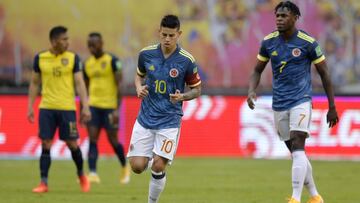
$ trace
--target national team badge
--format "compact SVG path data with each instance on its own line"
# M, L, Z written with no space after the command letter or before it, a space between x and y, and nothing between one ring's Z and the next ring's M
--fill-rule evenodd
M172 68L169 73L170 77L175 78L177 77L179 73L177 69L176 68Z
M101 66L104 70L105 69L107 64L106 65L106 61L102 61L104 62L101 62Z
M67 58L62 58L61 61L62 65L64 66L68 65L69 61Z
M292 55L295 57L297 57L301 55L301 50L298 48L294 48L292 51Z

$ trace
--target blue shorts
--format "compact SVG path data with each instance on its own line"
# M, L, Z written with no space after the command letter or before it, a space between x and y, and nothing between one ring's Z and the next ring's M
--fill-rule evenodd
M53 139L55 133L57 128L59 128L59 138L62 140L72 140L77 139L80 137L79 136L76 124L76 112L74 111L58 110L40 109L39 118L39 137L42 139Z
M106 109L94 107L90 106L91 115L91 119L88 123L88 125L98 127L100 130L100 128L104 128L108 130L117 130L118 128L118 122L114 123L112 115L112 111L113 113L114 109Z

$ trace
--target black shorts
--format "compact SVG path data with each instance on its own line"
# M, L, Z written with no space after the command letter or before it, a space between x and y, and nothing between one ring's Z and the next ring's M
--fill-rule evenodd
M94 107L90 106L91 115L91 119L88 123L88 125L93 126L100 128L104 128L108 130L117 130L118 128L118 122L114 123L112 115L112 111L113 113L114 109L106 109Z
M53 139L55 133L57 128L59 129L59 138L62 140L72 140L77 139L80 137L79 136L76 124L76 112L71 110L70 111L62 110L58 110L40 109L39 118L39 137L42 139Z

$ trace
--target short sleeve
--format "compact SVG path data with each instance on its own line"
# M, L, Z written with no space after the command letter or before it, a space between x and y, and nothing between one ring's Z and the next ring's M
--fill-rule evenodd
M83 66L79 56L76 54L75 53L74 67L73 72L75 73L80 71L83 69L82 65Z
M257 56L258 60L265 62L269 61L269 57L270 58L268 53L266 49L266 42L264 39L261 44L259 52Z
M144 57L144 52L140 52L138 59L138 62L137 73L140 77L144 77L146 74L145 62Z
M121 71L122 69L122 63L116 56L112 56L111 63L112 68L113 72Z
M319 44L315 41L312 43L311 44L309 50L309 57L313 64L316 64L321 62L326 59L325 58L325 57L323 53Z
M199 85L200 83L201 85L201 81L198 68L195 62L190 62L188 66L187 66L185 78L186 85L190 87L194 87Z
M39 54L37 54L34 58L33 66L33 70L38 73L42 72L40 71L39 62Z

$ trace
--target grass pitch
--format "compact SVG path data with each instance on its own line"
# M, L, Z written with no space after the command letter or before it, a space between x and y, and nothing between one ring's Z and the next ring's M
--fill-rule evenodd
M172 166L167 169L167 185L160 199L160 203L286 203L285 198L291 195L291 185L290 176L291 160L261 160L230 158L176 158ZM49 192L45 194L32 194L31 189L39 183L38 160L0 160L0 202L9 203L97 203L101 202L108 203L147 203L148 184L150 175L149 171L139 175L132 174L131 181L128 185L119 185L119 166L116 159L101 159L98 164L98 171L102 182L98 184L92 184L91 192L85 194L80 192L80 188L76 180L75 165L70 161L53 160L49 176ZM360 176L360 166L359 162L337 161L312 161L315 179L319 190L327 203L360 203ZM308 195L304 188L302 203L307 201Z

